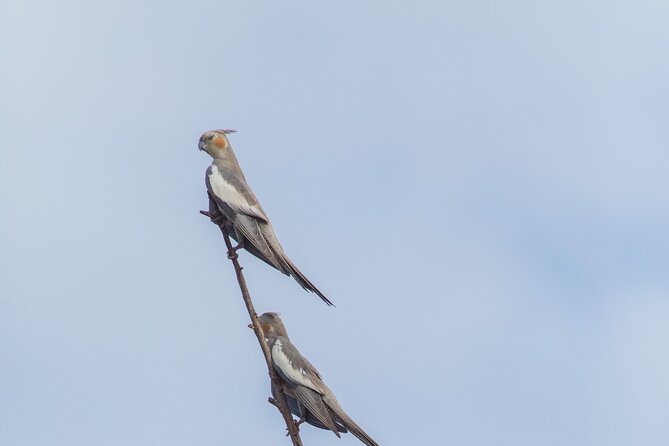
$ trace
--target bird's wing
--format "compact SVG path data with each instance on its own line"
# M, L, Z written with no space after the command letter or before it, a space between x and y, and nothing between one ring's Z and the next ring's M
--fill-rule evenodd
M338 437L340 437L339 430L332 418L330 414L331 412L324 402L321 394L307 387L298 385L293 390L296 398L307 410L311 414L323 425L333 432Z
M287 274L285 266L280 261L264 236L262 230L261 225L267 224L257 220L255 217L243 214L237 214L233 221L234 226L236 231L239 231L264 257L268 259L268 263L272 264L274 267Z
M284 391L289 408L292 414L301 419L303 418L309 424L320 429L329 430L331 429L324 424L315 416L310 412L307 409L303 403L297 399L294 389L284 385ZM341 423L334 422L339 433L347 433L348 431Z
M320 422L329 428L339 437L339 431L338 426L343 426L365 444L369 446L379 446L376 442L346 414L332 392L324 383L317 369L305 358L299 352L287 337L277 337L273 342L271 348L271 355L275 368L287 384L297 400Z
M209 192L214 198L224 214L229 219L234 221L237 214L241 214L262 220L268 223L268 219L253 193L245 182L233 175L229 170L217 165L215 162L206 170L206 185Z
M284 386L283 390L286 395L286 401L292 414L301 419L303 418L309 424L320 429L330 430L331 429L321 422L313 413L309 412L302 402L297 400L294 390L291 390L289 386ZM342 424L332 420L337 428L338 431L344 434L349 431Z
M319 376L312 374L308 369L308 362L286 337L277 337L272 344L271 355L275 368L284 380L299 402L324 425L339 437L338 429L331 417L328 408L323 402L322 395L329 391L322 381Z
M284 274L292 276L304 289L315 293L329 305L333 303L292 263L283 250L265 213L257 199L240 172L236 172L228 167L221 160L215 160L207 170L205 180L208 191L220 211L234 226L236 232L250 243L256 249L249 249L249 251Z
M263 227L269 225L268 219L248 185L223 166L213 163L206 171L206 186L221 213L234 225L235 231L237 231L255 247L253 254L257 256L282 272L288 274L289 270L278 257L264 236Z
M271 348L271 356L276 369L288 383L291 387L298 386L308 387L322 395L331 392L324 383L315 369L299 352L287 338L283 337L277 337Z

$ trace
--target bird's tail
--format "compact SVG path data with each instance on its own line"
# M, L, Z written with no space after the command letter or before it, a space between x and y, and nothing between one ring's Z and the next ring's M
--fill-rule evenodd
M349 419L347 422L342 420L342 424L347 428L349 432L355 436L363 443L368 446L378 446L380 445L376 442L365 432L356 423Z
M274 232L269 222L265 222L259 225L259 228L266 245L264 250L267 254L263 260L282 272L293 277L296 282L304 289L316 294L328 305L333 306L333 304L292 262L285 253Z
M356 437L363 443L368 446L379 446L379 444L375 441L358 425L346 414L337 401L330 397L327 402L327 405L332 418L336 423L341 424L346 427L348 431Z
M283 255L281 259L286 266L289 271L289 275L293 277L296 282L304 289L308 291L312 292L316 294L327 304L331 306L335 305L297 268L287 256Z

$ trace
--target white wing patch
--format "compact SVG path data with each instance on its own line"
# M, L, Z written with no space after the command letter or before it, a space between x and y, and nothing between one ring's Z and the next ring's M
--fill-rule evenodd
M211 165L210 171L208 175L209 182L211 186L212 193L222 201L238 212L248 215L257 217L266 221L266 218L261 210L256 207L249 204L244 195L239 192L232 184L228 183L220 173L216 165Z
M271 354L275 365L290 379L296 383L312 389L318 391L312 381L308 378L305 370L301 368L297 369L292 366L292 362L286 355L283 350L283 346L278 338L272 347Z

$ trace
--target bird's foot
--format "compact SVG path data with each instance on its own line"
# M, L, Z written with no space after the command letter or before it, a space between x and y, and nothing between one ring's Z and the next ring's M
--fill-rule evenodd
M295 433L298 434L299 434L300 430L300 425L305 421L305 417L304 417L299 420L293 420L293 424L295 429ZM287 437L291 435L291 430L288 428L285 429L287 430L286 437Z
M200 210L199 213L209 218L214 223L218 226L220 227L224 225L225 224L227 220L225 216L219 212L217 211L208 211Z
M299 426L305 422L306 420L306 411L305 413L299 420L295 421L295 424L298 431L299 433Z
M233 259L237 258L237 251L242 248L244 247L244 242L242 241L235 246L228 250L227 255L229 259Z
M220 226L226 222L226 217L223 215L219 213L213 214L213 212L210 216L211 221L217 225Z

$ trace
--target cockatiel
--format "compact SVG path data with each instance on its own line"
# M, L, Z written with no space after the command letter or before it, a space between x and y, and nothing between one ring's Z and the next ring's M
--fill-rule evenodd
M287 400L291 412L299 418L298 425L305 421L309 424L322 429L329 429L338 437L343 433L350 432L367 446L379 446L372 438L346 414L330 389L325 385L320 374L310 362L302 356L295 346L291 343L284 325L278 314L270 312L260 315L259 321L270 350L273 367L282 379Z
M214 160L207 170L205 180L207 189L216 209L223 217L227 232L239 243L234 249L244 248L249 252L284 274L292 276L299 285L306 290L315 293L328 305L333 305L331 301L298 269L285 253L274 232L272 225L252 190L248 185L227 137L233 130L212 130L204 133L200 138L198 147L209 154Z

